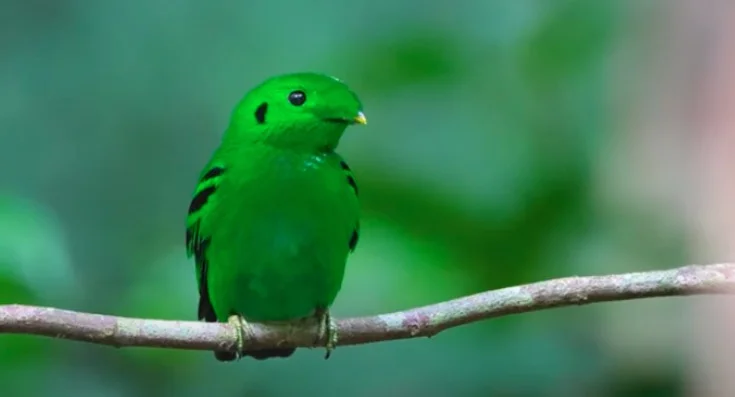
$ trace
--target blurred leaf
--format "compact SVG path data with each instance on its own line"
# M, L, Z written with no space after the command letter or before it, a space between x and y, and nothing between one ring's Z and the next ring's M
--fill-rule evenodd
M376 41L364 43L360 50L361 54L360 58L349 58L344 62L354 64L349 68L353 70L350 80L361 87L361 92L368 94L372 92L385 92L421 84L440 84L458 80L467 70L467 54L462 53L462 48L466 48L467 44L461 42L462 38L450 31L442 31L431 28L420 28L413 30L407 30ZM354 47L347 51L341 51L338 53L354 54ZM354 62L359 59L359 64Z
M451 201L445 201L417 186L401 183L392 183L382 176L361 173L361 183L365 185L363 197L364 205L371 215L392 220L409 228L414 236L432 241L440 241L452 248L453 266L463 267L471 282L468 292L498 288L520 283L536 281L542 268L556 259L540 257L540 249L560 225L570 222L573 231L583 227L589 216L589 199L586 195L588 181L581 175L569 173L552 176L539 173L539 177L529 190L518 194L518 200L524 200L517 213L487 214L480 216L458 210Z
M198 299L193 260L187 260L183 249L178 247L164 252L147 252L148 258L139 258L140 266L134 282L127 291L125 296L119 298L115 313L119 315L147 318L196 321L196 311ZM128 349L114 353L122 356L138 372L143 373L156 367L162 373L167 370L180 375L187 371L194 371L202 360L210 359L210 352L197 352L166 349ZM165 365L171 362L177 362L176 366Z
M0 198L0 299L65 306L65 297L79 299L67 306L136 317L195 320L197 294L191 261L184 258L182 220L197 172L218 141L232 106L251 82L276 73L317 68L338 74L359 92L369 110L371 133L353 135L343 147L370 167L356 167L365 209L360 247L350 261L347 281L335 307L340 316L374 313L544 278L617 269L617 262L662 264L685 251L679 224L659 221L667 216L644 208L613 209L600 205L596 164L618 114L608 101L610 59L625 19L618 9L636 2L574 0L503 2L470 1L459 7L413 1L378 0L333 4L242 3L181 1L176 4L138 1L120 3L62 2L48 8L16 1L0 18L4 56L0 66L0 164L5 170L0 188L23 192L31 199ZM161 349L120 349L32 337L0 337L0 380L7 395L54 395L69 389L76 395L109 395L390 396L576 396L663 390L681 373L653 381L647 389L636 375L611 371L609 343L600 328L611 318L600 305L506 317L454 329L431 338L340 348L328 362L319 350L302 350L286 361L217 363L208 352L177 352ZM657 14L646 14L644 34ZM642 338L629 330L627 338Z
M20 198L0 195L0 266L0 275L12 276L20 280L42 298L58 302L66 301L77 291L77 287L63 233L57 219L45 208Z
M528 81L538 89L553 88L561 88L560 85L565 83L565 79L584 75L584 70L593 63L602 59L605 54L612 36L618 3L613 1L562 0L556 3L544 22L540 23L529 37L527 42L519 48L521 56L521 67Z

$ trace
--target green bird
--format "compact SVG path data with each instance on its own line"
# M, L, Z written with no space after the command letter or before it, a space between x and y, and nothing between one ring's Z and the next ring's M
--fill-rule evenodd
M243 345L249 322L288 322L315 316L319 321L320 338L326 338L326 359L337 342L337 329L328 311L341 288L348 256L356 247L360 229L358 191L353 173L343 159L335 150L346 128L353 124L367 124L359 98L345 83L333 77L314 73L295 73L269 78L247 93L236 106L220 144L200 174L188 211L186 222L187 257L194 256L199 295L198 318L207 322L228 322L237 329L237 353L216 350L215 357L220 361L231 361L246 355L259 360L275 357L290 357L295 348L276 348L250 351Z

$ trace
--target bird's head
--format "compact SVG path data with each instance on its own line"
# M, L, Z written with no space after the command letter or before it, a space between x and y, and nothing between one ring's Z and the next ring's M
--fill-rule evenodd
M333 77L315 73L295 73L273 77L261 83L245 95L235 108L227 133L232 139L262 142L276 146L313 151L333 150L337 145L346 127L352 124L366 124L367 120L362 112L362 104L354 92L343 82Z

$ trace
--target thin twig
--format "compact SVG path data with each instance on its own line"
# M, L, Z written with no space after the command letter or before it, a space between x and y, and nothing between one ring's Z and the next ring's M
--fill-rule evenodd
M612 301L670 296L729 294L735 293L735 264L715 264L711 265L693 265L669 270L586 277L573 277L557 279L485 292L410 310L373 316L337 320L339 345L352 345L400 339L432 336L446 329L485 319L557 307ZM235 332L228 324L130 318L70 311L54 308L19 305L0 305L0 334L30 334L121 347L140 346L200 350L233 350L236 339ZM323 345L324 341L317 340L316 322L303 322L295 325L267 325L251 323L251 333L244 341L249 350L276 347L314 347Z

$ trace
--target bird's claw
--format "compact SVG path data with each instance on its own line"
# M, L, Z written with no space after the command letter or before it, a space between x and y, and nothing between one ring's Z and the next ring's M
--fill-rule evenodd
M235 329L236 333L237 342L236 343L236 358L239 359L242 357L242 353L244 349L245 334L249 334L249 326L242 316L234 314L228 317L228 323Z
M318 340L322 340L326 339L325 349L326 349L325 359L327 359L331 356L331 352L335 349L338 341L338 333L336 324L330 314L328 309L318 311L319 325Z

